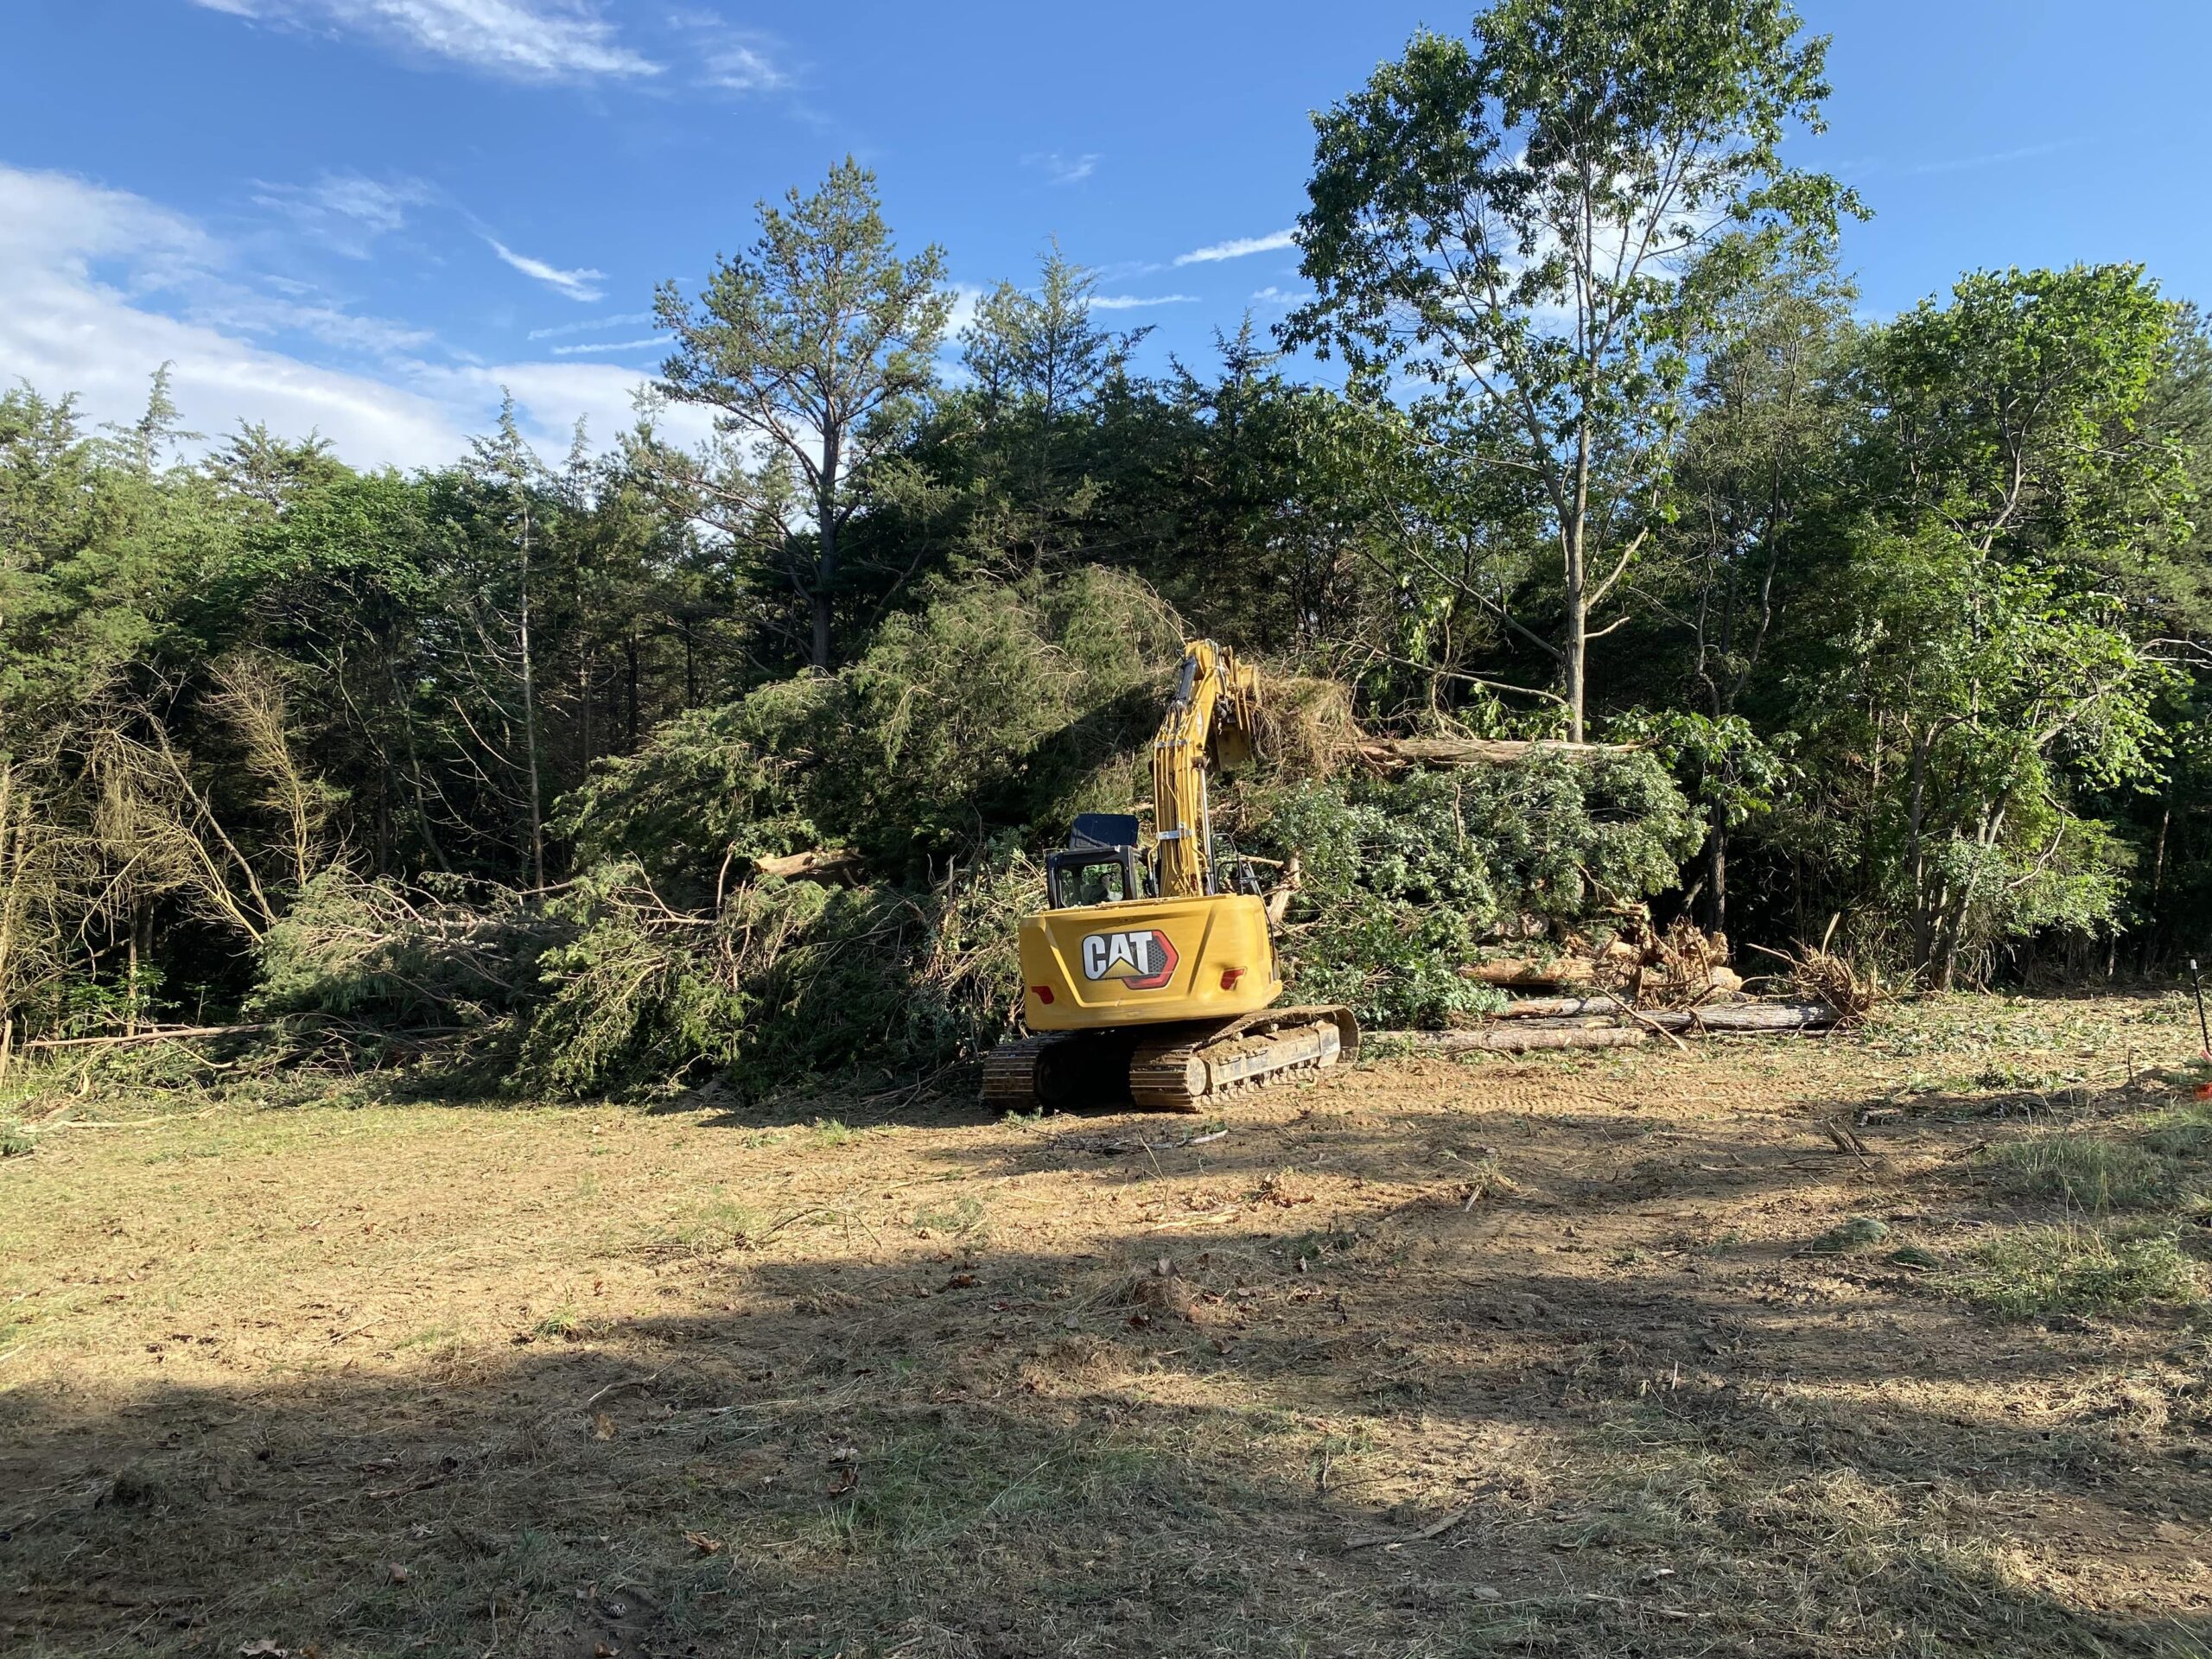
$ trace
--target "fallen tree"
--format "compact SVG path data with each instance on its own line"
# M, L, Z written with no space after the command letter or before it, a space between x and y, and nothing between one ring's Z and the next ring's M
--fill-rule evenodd
M1546 739L1527 740L1443 737L1385 737L1363 735L1355 743L1355 752L1363 760L1381 766L1447 768L1516 764L1538 754L1556 754L1573 759L1625 754L1638 750L1642 745L1580 742Z
M1622 1017L1581 1014L1516 1019L1478 1028L1436 1032L1403 1031L1373 1033L1376 1039L1400 1042L1425 1052L1445 1053L1479 1051L1508 1052L1570 1048L1600 1048L1636 1046L1657 1034L1758 1035L1826 1031L1838 1023L1837 1009L1824 1002L1745 1003L1689 1010L1635 1010L1606 997L1578 1001L1611 1003Z

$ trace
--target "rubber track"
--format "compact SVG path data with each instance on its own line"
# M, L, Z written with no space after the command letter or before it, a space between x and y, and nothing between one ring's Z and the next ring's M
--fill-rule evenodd
M1332 1007L1266 1010L1194 1035L1187 1031L1139 1042L1128 1065L1131 1098L1139 1107L1195 1112L1231 1096L1249 1092L1300 1072L1320 1070L1357 1055L1357 1029L1348 1010Z
M1051 1033L1027 1037L999 1045L984 1057L982 1098L983 1104L994 1109L1008 1112L1035 1111L1041 1103L1037 1085L1039 1062L1047 1049L1067 1040L1071 1033Z

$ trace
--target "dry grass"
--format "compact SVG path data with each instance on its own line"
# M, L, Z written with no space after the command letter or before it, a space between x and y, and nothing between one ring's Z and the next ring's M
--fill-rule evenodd
M403 1103L355 1089L155 1099L66 1094L16 1103L35 1150L0 1162L0 1644L10 1654L233 1654L258 1642L321 1656L870 1655L1966 1655L2187 1653L2208 1634L2212 1359L2189 1304L2100 1297L2050 1324L1993 1324L1956 1292L1967 1274L2031 1287L2067 1193L1993 1182L1987 1154L2044 1135L2045 1116L2161 1156L2193 1155L2190 1109L2142 1075L2194 1046L2168 1005L1955 999L1885 1008L1864 1035L1545 1059L1397 1060L1237 1103L1223 1139L1193 1142L1141 1119L994 1121L956 1103L811 1106L803 1116ZM2130 1219L2193 1273L2196 1229L2154 1205ZM1879 1239L1830 1253L1808 1243L1872 1219ZM1854 1122L1864 1154L1838 1148L1823 1125Z

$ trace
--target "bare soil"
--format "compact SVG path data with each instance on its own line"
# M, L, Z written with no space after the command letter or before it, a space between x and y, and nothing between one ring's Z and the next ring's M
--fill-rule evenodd
M2105 1220L1992 1181L1990 1152L2019 1137L2136 1122L2183 1100L2194 1018L2177 1001L1959 999L1892 1010L1870 1033L1545 1057L1389 1058L1240 1101L1219 1121L1122 1112L999 1121L954 1097L572 1108L409 1100L378 1084L241 1084L219 1093L53 1093L18 1103L36 1151L0 1160L0 1652L349 1656L1857 1655L2212 1654L2212 1353L2195 1297L2001 1323L1962 1300L1959 1267L2006 1230ZM2202 1205L2145 1217L2195 1255ZM1878 1242L1808 1250L1841 1223Z

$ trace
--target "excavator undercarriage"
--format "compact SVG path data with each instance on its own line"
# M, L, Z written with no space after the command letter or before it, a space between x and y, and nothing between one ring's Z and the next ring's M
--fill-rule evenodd
M1039 1033L1000 1046L985 1058L982 1094L985 1103L1003 1111L1030 1111L1128 1102L1142 1108L1192 1112L1297 1073L1321 1070L1357 1058L1359 1029L1349 1009L1332 1007L1271 1008L1225 1020L1184 1021L1151 1027Z

